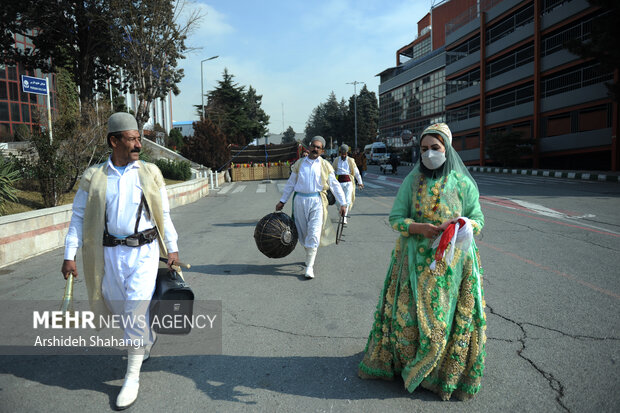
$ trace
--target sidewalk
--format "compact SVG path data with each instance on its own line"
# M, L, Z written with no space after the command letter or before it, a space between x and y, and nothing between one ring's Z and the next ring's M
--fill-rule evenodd
M575 179L595 181L599 181L620 182L620 172L608 171L585 171L563 170L541 169L506 168L498 167L466 166L470 172L494 173L524 175L540 176L560 178ZM401 165L413 166L414 164L410 162L401 162Z
M599 181L620 182L620 172L606 171L574 171L560 170L538 169L524 169L508 168L492 167L468 166L468 170L472 172L498 173L507 174L541 176L561 178L575 179L595 181Z

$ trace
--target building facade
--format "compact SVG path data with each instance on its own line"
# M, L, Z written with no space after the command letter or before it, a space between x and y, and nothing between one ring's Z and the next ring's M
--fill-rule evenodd
M57 102L55 78L54 74L45 74L38 70L27 70L20 64L5 64L0 61L0 142L12 141L19 124L24 125L31 131L35 128L47 128L47 107L45 95L26 93L22 91L21 76L23 75L41 78L47 78L50 89L50 105L53 117L57 110ZM15 47L22 50L35 47L29 38L21 35L14 35Z
M431 41L432 50L416 60L415 47L425 38L421 32L411 48L412 60L396 67L408 68L397 76L381 81L380 104L395 105L389 100L398 88L407 88L407 84L392 85L398 77L408 72L435 70L440 84L442 73L444 94L431 94L443 99L443 113L437 112L428 117L429 111L409 114L400 112L400 122L379 121L387 136L397 133L400 125L411 125L416 136L421 128L417 123L430 124L433 118L446 120L454 135L453 145L467 164L474 165L492 164L485 151L486 140L491 134L518 131L524 139L531 139L533 143L532 155L523 161L535 168L618 170L617 124L617 106L608 95L605 84L614 80L614 73L604 71L596 60L585 60L569 52L563 45L570 39L587 40L591 32L592 21L606 11L592 6L585 0L482 0L469 2L452 0L433 9L422 21L446 21L441 40ZM453 4L468 5L450 20L437 18L448 10L452 14L458 9ZM433 67L423 68L435 55L443 55L443 67L437 62ZM421 104L433 99L423 93ZM428 50L429 46L418 46L418 50ZM406 103L401 97L398 103L403 107ZM385 119L390 121L388 109ZM435 33L443 29L436 26Z

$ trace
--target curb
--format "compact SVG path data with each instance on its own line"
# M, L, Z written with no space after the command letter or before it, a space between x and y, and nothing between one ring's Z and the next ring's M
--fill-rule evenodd
M539 176L560 178L577 179L593 181L620 182L620 176L616 175L610 175L603 173L593 172L595 173L587 172L571 172L563 171L543 170L521 169L515 169L492 167L468 166L468 170L475 172L484 172L508 174L523 175Z

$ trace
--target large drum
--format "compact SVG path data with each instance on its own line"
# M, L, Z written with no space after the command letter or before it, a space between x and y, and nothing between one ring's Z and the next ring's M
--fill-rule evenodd
M258 248L265 256L272 258L281 258L290 254L294 249L297 243L298 235L294 220L282 211L269 214L262 218L256 226L254 233L254 237Z

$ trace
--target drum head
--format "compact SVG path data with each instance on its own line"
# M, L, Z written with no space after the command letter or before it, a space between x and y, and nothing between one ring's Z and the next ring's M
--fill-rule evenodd
M298 235L296 227L293 219L283 212L276 212L267 215L260 220L255 229L254 234L255 241L258 248L263 254L270 258L282 258L290 254L294 249L297 243Z

